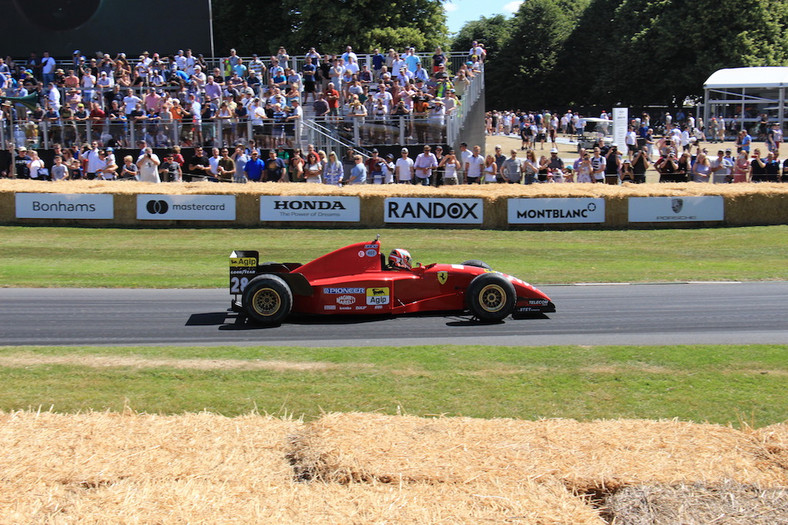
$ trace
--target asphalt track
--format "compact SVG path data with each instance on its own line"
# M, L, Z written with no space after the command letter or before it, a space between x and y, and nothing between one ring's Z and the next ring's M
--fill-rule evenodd
M362 318L302 318L271 329L251 326L227 309L230 297L224 289L182 290L118 289L0 289L0 345L242 345L343 346L441 344L546 345L775 343L788 345L788 282L759 282L755 283L710 283L546 286L541 287L555 302L558 312L537 318L511 320L489 325L475 323L467 316L451 315Z

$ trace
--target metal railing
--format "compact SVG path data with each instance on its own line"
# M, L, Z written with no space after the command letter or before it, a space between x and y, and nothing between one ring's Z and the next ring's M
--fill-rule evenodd
M465 92L463 93L461 102L455 110L453 117L446 122L446 134L448 144L457 144L462 129L471 109L484 92L484 77L483 70L470 79L470 83Z
M164 148L175 146L190 147L198 144L208 147L229 147L254 140L259 147L271 148L281 145L304 148L307 144L325 144L343 148L351 146L360 151L364 148L387 145L447 144L447 130L451 128L456 117L445 118L387 115L380 117L359 117L349 116L305 118L287 122L277 122L267 119L260 123L244 117L220 118L202 120L128 119L73 120L61 119L16 121L13 125L6 119L0 120L0 143L5 149L12 143L36 149L50 149L55 142L66 147L98 141L102 146L135 147L143 140L151 147Z
M28 120L12 124L7 120L0 121L0 142L5 150L13 143L17 147L24 145L30 149L49 149L56 143L66 147L77 146L95 141L106 147L134 148L143 140L151 147L168 148L173 146L192 147L198 144L207 147L229 147L254 140L259 147L272 148L282 145L300 147L301 121L279 122L267 121L261 126L254 126L251 120L244 118L214 118L216 119L194 121L164 120L106 119L97 120L65 120L59 119L36 121Z

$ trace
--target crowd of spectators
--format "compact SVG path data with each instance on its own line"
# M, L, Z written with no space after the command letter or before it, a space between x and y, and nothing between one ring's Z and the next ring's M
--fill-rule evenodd
M155 147L187 146L228 146L253 140L261 147L271 148L283 143L293 147L297 122L306 115L335 124L342 120L384 122L392 115L423 119L441 125L457 108L471 78L479 73L485 53L476 45L470 50L467 62L451 73L447 55L437 47L425 66L413 47L400 54L391 48L385 56L377 49L362 58L363 64L349 45L343 54L321 55L312 47L302 60L294 61L283 47L265 61L257 55L246 61L233 50L215 67L210 67L202 55L195 56L188 48L168 57L145 52L132 62L125 54L86 56L76 49L70 61L57 63L47 52L40 59L33 54L26 62L0 59L0 95L21 99L37 93L37 104L30 109L20 101L3 103L0 121L6 131L6 139L40 148L44 132L49 142L70 146L96 139L103 147L131 147L138 137ZM364 134L366 140L386 140L371 131ZM16 129L6 128L10 122L16 123Z
M517 159L517 151L512 150L510 159L505 159L497 146L494 161L498 169L498 182L506 181L519 165L524 184L539 182L581 182L619 184L623 182L645 183L647 170L652 166L658 173L660 182L700 182L723 183L756 182L788 182L788 159L779 160L783 133L778 123L772 123L763 115L758 126L758 139L765 143L765 156L759 148L752 149L753 138L746 129L738 131L735 139L736 155L731 148L717 149L716 156L709 153L705 143L723 143L726 138L726 131L731 129L722 117L712 117L707 129L701 119L683 115L676 122L667 111L659 127L661 135L657 136L649 114L645 113L629 122L625 142L621 148L610 137L612 122L604 110L598 118L590 119L570 110L561 115L556 112L493 111L486 114L486 131L488 135L519 136L521 140L521 151L526 151L525 159ZM580 143L588 132L589 122L594 139L584 147L578 143L578 158L569 166L558 157L557 138L561 134L571 142L576 140ZM550 158L542 154L537 161L535 149L544 150L549 140Z

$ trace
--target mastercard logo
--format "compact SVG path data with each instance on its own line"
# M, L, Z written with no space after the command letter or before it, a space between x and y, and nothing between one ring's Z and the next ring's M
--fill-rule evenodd
M169 206L167 202L163 200L151 200L146 203L146 208L149 214L153 215L160 214L166 214L169 208Z

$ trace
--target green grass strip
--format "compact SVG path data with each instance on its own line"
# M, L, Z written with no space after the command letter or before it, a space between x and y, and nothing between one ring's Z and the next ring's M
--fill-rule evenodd
M591 420L599 418L668 418L725 424L761 426L788 420L788 347L781 345L699 345L695 346L503 347L473 346L431 346L367 348L131 347L118 348L0 347L0 410L51 408L59 412L73 412L90 409L120 411L127 405L140 412L171 414L206 410L230 416L257 411L278 415L290 414L312 420L325 411L372 411L393 414L468 416L485 418L502 417L530 419L558 417Z
M227 286L228 254L234 249L259 249L263 260L304 263L341 246L372 239L379 232L384 251L397 247L409 249L416 261L457 263L471 258L484 260L497 269L535 283L680 281L685 280L788 280L788 226L738 228L616 231L497 231L430 229L338 230L296 229L103 229L56 227L0 227L0 282L2 286L30 287L100 287L193 288Z

